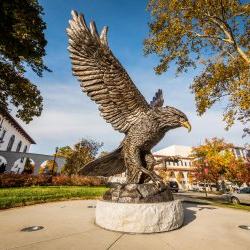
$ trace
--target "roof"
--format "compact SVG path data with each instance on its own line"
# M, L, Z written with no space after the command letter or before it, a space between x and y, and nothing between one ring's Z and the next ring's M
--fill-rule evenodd
M158 156L176 156L185 157L189 157L191 153L192 147L188 146L178 145L172 145L170 146L160 150L153 153L153 155Z
M15 127L19 133L25 137L31 144L36 144L36 143L31 137L22 127L10 114L10 113L5 110L1 109L0 110L0 114L2 114L4 118L5 117L11 124L11 125Z

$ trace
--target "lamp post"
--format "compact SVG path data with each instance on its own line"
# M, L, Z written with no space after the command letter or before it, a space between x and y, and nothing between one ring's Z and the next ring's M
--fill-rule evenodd
M204 168L205 180L205 192L206 198L208 196L206 187L207 185L207 181L206 177L208 173L208 169L207 164L206 162L206 167Z
M55 162L57 155L58 149L60 148L56 147L53 161L52 169L51 173L53 177L54 174Z

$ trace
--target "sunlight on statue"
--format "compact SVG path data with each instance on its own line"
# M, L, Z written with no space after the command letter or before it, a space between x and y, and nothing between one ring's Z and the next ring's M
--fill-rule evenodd
M168 106L163 106L164 101L163 97L162 90L158 90L150 103L148 103L132 81L127 73L108 46L107 37L107 32L108 28L104 27L100 35L98 34L96 26L94 22L90 22L90 28L88 28L83 16L72 10L72 20L69 21L70 26L67 30L69 38L69 50L72 63L72 67L73 73L81 83L81 88L98 106L102 117L116 130L126 135L118 148L111 153L95 160L84 166L79 173L84 175L109 176L121 173L126 171L127 177L127 185L136 184L129 187L130 191L137 188L142 184L147 183L151 183L150 188L154 185L153 189L155 193L168 189L161 179L153 170L155 164L155 160L151 152L151 150L164 136L167 131L180 127L185 127L190 131L191 127L185 114L176 108ZM111 192L109 198L113 199Z

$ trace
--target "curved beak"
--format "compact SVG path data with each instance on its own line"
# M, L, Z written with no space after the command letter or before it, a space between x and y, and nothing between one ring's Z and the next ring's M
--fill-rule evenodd
M183 122L182 121L181 125L189 130L187 131L190 132L192 127L191 126L189 122L187 121Z

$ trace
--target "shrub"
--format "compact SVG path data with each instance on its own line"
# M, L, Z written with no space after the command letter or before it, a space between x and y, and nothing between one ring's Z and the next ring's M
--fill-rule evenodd
M65 175L61 175L57 176L53 176L52 181L52 185L59 186L68 185L72 185L71 178L69 176Z
M106 183L106 178L102 177L92 177L75 175L69 176L65 175L53 176L53 177L45 175L38 175L36 176L28 174L3 173L5 174L0 174L0 187L17 187L40 186L52 185L57 186L91 186L98 186L105 185Z
M73 175L71 177L71 181L72 185L80 186L84 185L85 186L98 186L105 185L106 183L106 178L102 177L85 176Z
M42 175L35 176L28 174L23 174L7 173L3 173L5 174L0 174L0 187L19 187L37 185L42 186L51 184L51 177Z

